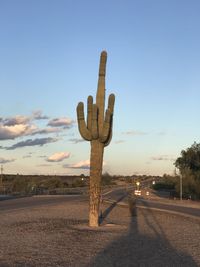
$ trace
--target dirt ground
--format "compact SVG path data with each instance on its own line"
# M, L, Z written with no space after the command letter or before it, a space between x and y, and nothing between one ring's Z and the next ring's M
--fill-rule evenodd
M0 214L0 266L10 267L17 266L35 267L40 266L78 266L113 266L117 267L130 266L200 266L200 222L195 220L176 215L141 209L137 209L137 216L131 217L127 208L105 204L102 209L103 215L102 224L100 228L90 229L88 226L88 203L85 201L74 201L61 204L57 204L29 209L23 209Z

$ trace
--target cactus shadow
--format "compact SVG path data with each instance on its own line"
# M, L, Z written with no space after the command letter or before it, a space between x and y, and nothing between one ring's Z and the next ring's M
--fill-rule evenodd
M115 201L107 208L102 212L101 213L99 217L99 224L102 224L108 216L120 201L121 201L128 195L126 194L122 196Z
M89 266L98 267L106 266L108 267L135 266L159 266L168 267L175 266L188 266L195 267L200 266L193 260L192 256L180 250L175 249L170 243L166 235L163 227L154 214L151 210L147 211L143 209L137 208L138 209L137 213L140 218L136 217L138 216L130 217L130 223L127 231L123 232L121 236L113 241L99 253L89 265ZM112 205L111 204L109 212L106 210L106 217L115 208L117 203L116 203ZM141 231L139 224L140 219L145 225L146 231Z

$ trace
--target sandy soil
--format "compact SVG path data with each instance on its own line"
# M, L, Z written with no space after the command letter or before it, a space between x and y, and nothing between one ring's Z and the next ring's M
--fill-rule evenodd
M192 266L200 266L200 222L179 216L161 212L138 209L136 217L131 217L127 208L112 206L105 203L102 210L104 218L100 228L91 229L87 226L88 222L88 203L85 201L76 201L63 204L57 204L44 207L0 213L0 266L10 267L13 266L67 266L120 266Z

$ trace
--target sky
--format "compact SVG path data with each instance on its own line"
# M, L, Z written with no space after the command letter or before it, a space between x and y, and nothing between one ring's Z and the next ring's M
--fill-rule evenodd
M3 166L5 173L70 175L75 174L89 174L90 143L81 139L77 126L76 107L81 100L86 104L88 95L95 96L98 76L99 58L101 51L106 50L108 54L106 78L106 95L114 93L116 97L112 141L105 149L103 171L112 174L128 175L139 174L153 175L174 174L174 163L182 150L199 141L200 126L198 119L200 112L199 100L200 96L200 15L200 0L104 0L100 1L94 0L0 0L0 162Z

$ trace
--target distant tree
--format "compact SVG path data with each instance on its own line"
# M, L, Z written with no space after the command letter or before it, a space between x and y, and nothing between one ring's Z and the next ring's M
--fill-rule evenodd
M185 150L182 150L181 153L181 157L177 158L175 165L181 172L184 172L185 170L189 170L193 172L194 173L200 173L200 142L199 144L195 142L194 143L191 147L190 147Z
M199 144L195 142L194 142L191 147L181 151L181 156L177 158L176 162L175 160L175 165L179 170L183 178L183 189L185 193L189 194L194 195L199 198L200 198L200 142Z
M44 185L42 186L48 189L62 188L63 187L63 183L59 177L53 177L49 178L43 181L42 185Z
M112 176L107 172L105 172L102 176L101 185L103 186L108 185L112 185L116 183L114 182Z
M82 177L82 178L76 180L72 183L72 187L82 187L86 186L86 179Z
M17 176L13 179L12 186L12 192L25 193L30 193L32 191L33 183L32 179L31 179L27 177L25 177L21 175L17 174Z
M157 181L153 184L151 185L153 189L158 190L163 190L170 191L175 190L179 177L176 175L173 176L168 174L164 174L163 176L158 178L157 176ZM154 179L156 178L155 176Z

